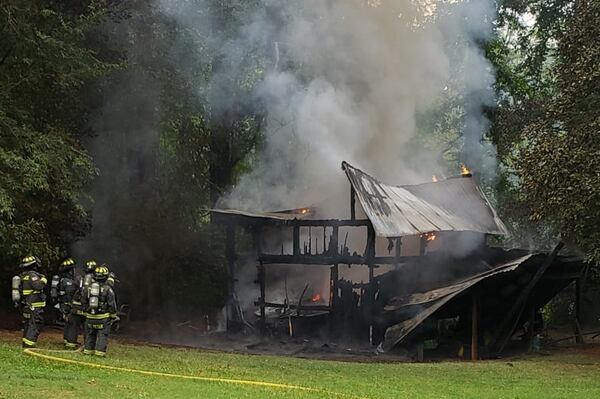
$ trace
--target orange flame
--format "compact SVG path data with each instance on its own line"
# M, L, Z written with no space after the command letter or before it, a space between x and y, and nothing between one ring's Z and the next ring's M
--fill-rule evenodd
M436 240L437 236L434 232L429 232L431 233L426 233L421 235L425 240L426 241L430 242Z
M313 303L321 301L321 295L319 294L315 294L311 299L311 300Z
M467 176L471 175L471 170L464 165L461 165L461 175L463 176Z
M434 182L438 182L438 177L436 175L432 175L432 181Z

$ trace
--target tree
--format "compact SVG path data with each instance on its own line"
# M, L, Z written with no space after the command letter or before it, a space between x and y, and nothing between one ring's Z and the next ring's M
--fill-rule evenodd
M0 121L0 262L4 268L11 268L25 253L34 253L46 262L57 260L74 239L83 235L88 230L89 221L81 203L84 188L96 173L90 157L80 143L80 139L89 132L87 126L88 102L82 99L86 84L111 69L113 65L100 57L90 44L88 35L108 14L107 2L97 1L80 2L77 7L29 0L17 1L8 0L0 4Z
M573 18L559 44L559 62L556 67L557 93L543 108L540 116L527 126L523 131L524 144L518 153L517 171L521 181L524 198L531 210L531 216L534 221L547 220L566 238L584 250L591 263L600 264L600 186L600 165L598 158L600 143L598 136L600 129L600 2L580 0Z

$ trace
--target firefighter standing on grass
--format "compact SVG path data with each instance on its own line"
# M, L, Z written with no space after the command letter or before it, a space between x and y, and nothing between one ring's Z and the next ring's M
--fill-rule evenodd
M66 321L64 333L65 347L68 349L73 349L77 348L78 344L77 342L80 331L84 329L86 317L84 306L86 300L85 295L87 295L89 286L93 283L93 272L97 265L95 260L87 260L83 276L77 280L77 288L72 298L70 313Z
M117 309L114 291L107 281L110 274L108 267L104 264L94 269L94 281L86 288L84 288L84 306L86 314L85 327L84 354L100 356L105 356L107 348L109 334L113 320L117 319Z
M78 324L74 322L76 320L69 320L73 312L73 306L74 297L79 287L75 277L75 262L72 258L67 258L61 262L59 269L59 275L53 277L52 282L51 295L58 303L61 315L65 321L64 331L63 336L66 349L73 349L77 347L77 331L81 323ZM77 315L72 317L77 317Z
M40 265L39 259L31 255L24 258L20 265L21 272L18 276L14 276L12 280L12 299L16 306L20 306L22 314L23 326L23 333L22 344L24 348L28 348L35 347L43 322L43 311L46 304L45 299L44 289L47 283L46 277L37 271Z

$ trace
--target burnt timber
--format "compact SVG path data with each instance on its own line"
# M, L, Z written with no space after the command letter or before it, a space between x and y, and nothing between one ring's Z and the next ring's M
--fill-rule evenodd
M515 250L509 251L484 246L486 235L507 235L507 229L470 175L413 186L388 186L344 162L342 166L350 183L349 219L316 218L310 208L265 212L224 209L211 209L212 222L226 226L226 246L230 277L229 296L235 304L236 279L234 263L242 259L235 252L235 231L238 227L250 232L254 238L254 255L250 256L257 265L257 280L261 295L255 303L259 310L259 325L264 334L267 330L267 308L300 312L329 312L332 324L348 325L340 314L347 314L344 303L353 291L360 292L360 311L367 326L369 341L388 351L398 344L416 342L422 355L423 341L428 335L425 322L457 317L467 322L468 340L464 341L472 360L501 351L518 327L527 322L532 325L539 309L568 284L578 280L584 267L582 259L557 255L559 248L550 255L537 252ZM302 297L297 304L271 302L266 300L266 271L281 265L299 267L315 265L330 266L330 289L327 304L302 304ZM482 245L463 258L449 256L443 251L428 253L429 235L438 233L449 237L451 248L453 239L469 233L484 237ZM289 253L273 253L261 247L266 229L283 232L291 230ZM340 278L339 265L356 265L368 268L368 279L366 283L350 284ZM351 253L340 235L340 229L361 228L365 230L363 250ZM419 249L415 254L403 255L403 237L418 236ZM389 240L388 256L377 256L376 238ZM314 248L311 230L315 228L324 230L320 252L316 234ZM374 272L381 266L393 266L393 271L378 275ZM301 246L301 231L308 229L308 245ZM526 333L529 340L533 340L533 329ZM228 312L228 317L238 317L236 312ZM431 276L428 280L420 280L423 274ZM329 244L325 241L329 230ZM494 335L491 341L484 337Z

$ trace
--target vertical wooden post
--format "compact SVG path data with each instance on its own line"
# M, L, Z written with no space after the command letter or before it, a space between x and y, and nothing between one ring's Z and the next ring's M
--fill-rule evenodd
M337 302L338 294L338 289L339 271L338 264L334 264L330 270L330 301L329 305L333 310Z
M261 333L264 334L266 333L266 314L265 310L266 294L266 274L265 267L261 261L258 266L258 277L260 288L260 301L259 299L260 307L260 317L261 321L260 325Z
M356 192L353 186L351 185L350 203L351 219L351 220L355 220L356 216L356 205Z
M373 324L374 320L374 312L375 308L374 303L375 298L374 279L374 260L376 253L376 240L375 231L371 223L368 225L367 244L365 254L369 270L368 301L368 307L367 309L368 313L369 335L369 340L370 344L373 344L373 332L374 328Z
M576 339L576 343L584 343L583 334L581 327L581 322L582 318L581 311L581 294L583 285L580 277L576 279L575 286L575 323Z
M472 297L472 312L471 335L471 361L477 361L479 356L478 355L478 343L479 339L478 334L478 319L479 315L478 302L478 294L473 292Z
M527 337L528 351L531 352L533 351L533 343L535 335L535 313L536 309L534 304L533 302L528 305L529 307L529 314L528 316L529 328L527 332Z
M394 266L398 266L399 263L399 259L401 255L402 239L401 237L397 237L395 240L395 253Z
M299 256L300 254L300 248L299 244L300 236L300 228L298 225L294 225L296 226L293 226L293 256Z
M420 236L419 251L419 256L424 256L426 251L427 243L427 238L424 233Z
M228 290L227 305L226 309L227 319L226 327L228 331L233 326L231 322L235 322L234 318L237 312L233 307L238 305L234 302L235 294L235 257L235 225L229 223L226 227L226 258L228 266L228 282L227 286Z

